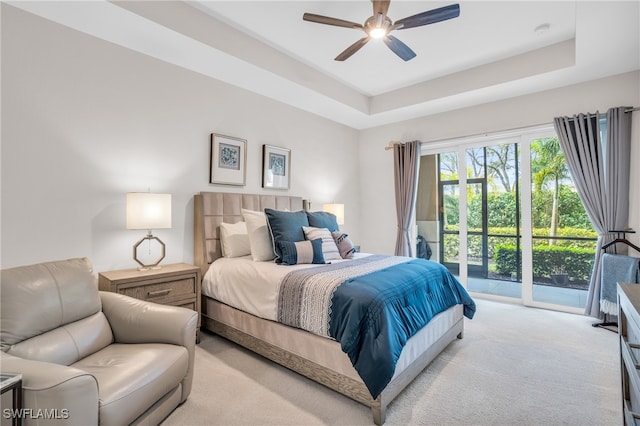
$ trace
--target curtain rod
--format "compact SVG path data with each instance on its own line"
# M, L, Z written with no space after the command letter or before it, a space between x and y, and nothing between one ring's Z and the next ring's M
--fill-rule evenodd
M385 151L393 149L396 144L401 144L401 142L399 141L391 141L384 147Z
M384 147L385 151L393 149L395 144L401 144L401 142L399 141L391 141ZM624 112L627 113L635 112L636 111L640 111L640 107L630 107L632 108L625 109ZM533 127L542 126L542 124L541 124ZM572 116L568 119L573 120ZM549 123L545 123L544 125L549 125ZM598 114L601 115L607 115L605 114ZM437 141L431 141L434 142L439 142ZM448 140L450 139L445 139Z
M393 149L395 145L400 145L403 143L399 141L391 141L384 147L385 151ZM422 146L423 142L419 141L419 147Z
M626 109L622 112L626 113L630 113L636 111L640 111L640 107L633 107ZM603 113L599 113L596 115L600 118L602 118L606 117L607 113L605 112ZM574 120L574 117L567 117L570 121Z

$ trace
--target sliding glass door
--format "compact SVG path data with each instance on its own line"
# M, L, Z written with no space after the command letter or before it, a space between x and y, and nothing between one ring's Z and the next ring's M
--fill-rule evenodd
M521 254L520 245L521 241L519 183L519 170L518 143L505 140L486 146L466 148L467 168L467 240L468 254L467 258L468 288L472 291L509 297L522 298L521 274Z
M582 313L586 300L586 289L595 243L595 236L566 170L566 165L552 128L548 127L446 143L435 146L423 145L423 156L436 161L437 176L422 176L417 189L437 187L438 235L428 237L437 247L437 260L451 270L471 292L495 299L517 300L529 305ZM419 220L418 231L429 232Z
M586 304L586 297L594 256L597 234L593 228L573 185L559 141L555 136L532 140L530 145L532 217L532 247L533 301L545 303L554 303L583 308Z
M458 156L457 152L446 152L438 156L438 172L439 229L439 256L440 262L445 265L456 277L459 273L460 252L459 235L460 218L459 211L460 187L458 177Z

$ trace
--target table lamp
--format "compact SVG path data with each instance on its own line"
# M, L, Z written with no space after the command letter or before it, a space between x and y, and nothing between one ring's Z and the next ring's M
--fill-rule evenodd
M323 211L331 213L335 215L337 220L338 225L343 225L344 223L344 204L324 204L323 207Z
M157 237L151 234L153 229L166 229L171 228L171 194L147 193L126 193L126 219L127 229L140 230L147 230L147 235L138 241L133 247L133 259L141 266L140 270L145 270L149 268L159 267L158 265L165 256L166 252L165 244ZM146 263L140 260L138 254L138 247L145 241L151 242L151 240L156 240L161 246L161 256L153 263Z

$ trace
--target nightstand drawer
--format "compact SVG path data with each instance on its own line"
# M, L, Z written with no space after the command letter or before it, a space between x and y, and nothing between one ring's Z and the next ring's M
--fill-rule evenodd
M621 347L622 365L623 383L625 383L625 390L624 395L625 403L630 412L640 412L640 378L639 374L638 353L640 346L636 344L629 344L624 337L621 337Z
M160 268L145 270L132 269L100 272L98 276L98 283L100 291L109 291L151 302L188 308L198 312L198 328L201 324L200 309L200 302L201 298L200 291L200 267L183 263L164 265Z
M174 305L175 306L177 306L197 311L196 305L196 301L194 298L194 300L187 302L179 302Z
M167 303L173 300L179 299L190 296L195 296L197 289L196 281L194 277L185 277L183 278L174 278L169 281L165 280L153 280L143 283L136 283L123 285L119 285L117 292L129 296L139 299L161 303Z
M624 424L629 425L638 425L640 417L640 315L639 311L640 303L640 286L633 284L618 283L617 289L618 293L618 318L619 346L621 373L621 385L622 391Z

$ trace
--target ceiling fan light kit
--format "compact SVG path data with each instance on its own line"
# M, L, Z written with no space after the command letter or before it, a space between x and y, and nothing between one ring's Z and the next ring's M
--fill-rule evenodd
M394 22L387 16L390 0L372 0L373 6L373 15L367 19L363 25L353 22L325 16L308 13L303 14L303 20L311 22L361 30L366 33L366 36L355 42L336 57L335 61L343 61L349 58L367 43L370 39L382 39L389 48L405 62L415 57L416 53L396 37L389 35L391 31L418 27L459 17L460 11L459 4L453 4L407 17Z

